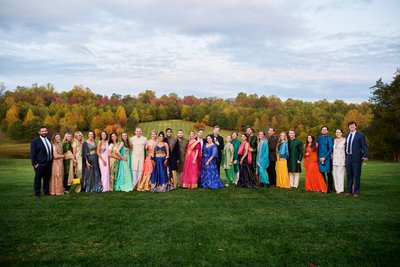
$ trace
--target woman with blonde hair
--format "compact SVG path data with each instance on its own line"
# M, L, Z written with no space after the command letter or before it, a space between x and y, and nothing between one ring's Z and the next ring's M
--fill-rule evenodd
M62 146L64 157L64 179L63 183L64 187L64 193L69 193L70 187L71 187L74 176L74 165L76 162L73 152L72 141L72 134L70 133L65 133Z
M78 179L82 179L82 150L82 146L84 141L82 132L78 131L77 130L74 134L74 140L72 144L72 149L75 160L74 167L74 176L80 178ZM81 190L81 186L82 180L81 180L79 184L76 184L75 190L78 194Z
M290 188L289 174L288 172L287 159L289 158L289 154L287 136L286 132L281 132L277 146L277 151L276 172L277 177L276 180L276 186L282 188Z
M51 195L63 195L64 193L64 188L63 184L64 176L64 166L63 162L64 156L62 147L61 142L61 138L60 134L56 133L52 138L53 151L52 172L52 173L49 184L50 192Z

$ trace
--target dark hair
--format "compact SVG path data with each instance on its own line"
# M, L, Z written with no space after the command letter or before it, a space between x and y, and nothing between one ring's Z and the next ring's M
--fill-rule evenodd
M243 135L247 138L245 139L248 140L248 135L246 133L242 133L241 136Z
M220 126L216 125L214 127L215 130L216 128L220 129Z
M233 131L231 134L232 136L235 132L238 137L238 132L237 131Z
M202 131L204 132L204 130L205 129L201 128L197 130L199 131L197 132Z
M304 150L305 152L309 143L308 138L310 135L312 139L311 144L311 149L314 151L316 151L317 147L317 142L316 144L315 138L310 132L308 135L307 133L306 141L304 146Z
M124 144L125 147L129 148L130 147L129 143L128 136L127 132L122 132L121 135L121 139ZM125 134L127 135L127 140L125 140L127 141L123 140L122 135Z
M208 136L207 134L206 140L207 140L209 136L214 144L214 135L210 134Z
M108 138L108 133L106 131L102 131L100 134L100 139L102 142L102 134L105 133L106 133L106 141Z
M343 130L341 128L337 128L336 131L339 130L340 130L343 135Z
M349 126L353 124L357 127L357 123L355 121L351 121L348 123L348 127Z
M269 127L268 126L267 131L270 129L272 129L275 133L275 128L271 127Z
M94 131L93 130L89 130L87 133L87 137L91 131L92 132L94 137L93 136L94 141L96 139L96 135Z
M179 128L178 133L179 131L184 132L181 128L180 130Z
M43 125L39 127L38 131L40 131L40 130L45 128L46 130L47 128L47 127Z
M116 141L118 144L118 137L116 133L114 132L112 132L109 137L109 144L112 144L113 143L112 138L113 135L116 135L116 139L117 137Z
M165 136L165 135L163 131L161 131L158 133L158 137L160 137L162 135L164 138Z
M320 130L323 130L321 129L326 128L329 132L329 130L328 126L324 125L323 125Z
M172 129L170 128L166 128L165 132L171 131L172 133ZM160 133L161 133L161 132L160 131Z
M250 127L252 126L247 125L245 129L246 129L246 130L250 128L253 132L253 129Z

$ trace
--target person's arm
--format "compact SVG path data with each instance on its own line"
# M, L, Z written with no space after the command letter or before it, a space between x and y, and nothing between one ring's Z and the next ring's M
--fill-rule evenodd
M299 156L297 162L297 163L301 163L302 158L303 156L303 152L302 143L299 139L298 142L298 148Z
M97 148L97 154L99 158L103 163L104 166L106 166L106 163L104 159L102 158L100 150L101 150L101 147L103 142L101 139L98 143Z
M57 150L57 148L53 143L53 158L55 159L59 159L64 158L64 154L59 154Z
M244 147L244 152L240 160L240 164L242 164L244 159L246 158L249 151L249 143L247 142Z
M234 148L232 144L230 144L230 148L229 148L231 152L231 158L230 158L228 163L230 164L228 165L232 165L234 160Z
M361 134L360 139L361 137L360 143L361 141L361 147L363 151L363 154L362 161L368 161L368 147L366 142L366 138L364 134Z
M165 161L167 162L169 158L169 153L170 153L169 149L169 145L168 144L164 142L164 144L166 148L166 157Z
M37 158L37 151L36 142L35 140L31 142L30 156L32 165L35 169L39 166Z

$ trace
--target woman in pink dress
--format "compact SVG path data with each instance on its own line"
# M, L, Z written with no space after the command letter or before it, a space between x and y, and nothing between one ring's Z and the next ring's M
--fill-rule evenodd
M185 153L183 170L182 172L181 187L186 188L198 188L198 182L200 171L199 166L201 163L201 147L200 143L195 139L195 135L194 131L189 131L189 140L187 146L186 152Z
M99 164L103 189L103 193L104 192L110 191L110 170L109 166L108 145L108 136L107 132L103 131L102 131L100 135L100 140L97 147L97 153L99 160Z
M157 144L157 133L154 129L151 132L151 139L146 142L146 146L147 156L144 162L143 173L137 185L137 191L150 191L151 187L150 179L154 168L154 162L152 159L152 155L153 157L155 147Z

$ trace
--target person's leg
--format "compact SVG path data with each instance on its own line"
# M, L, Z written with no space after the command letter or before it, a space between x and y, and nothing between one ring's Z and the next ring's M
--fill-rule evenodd
M298 188L299 183L299 179L300 173L295 173L294 176L294 187L297 188Z
M354 163L353 163L354 181L354 191L353 193L357 195L360 194L360 185L361 169L362 163L360 162L356 162Z
M353 170L352 166L351 157L346 157L345 166L346 166L347 182L347 190L346 190L348 194L352 194L353 192Z

